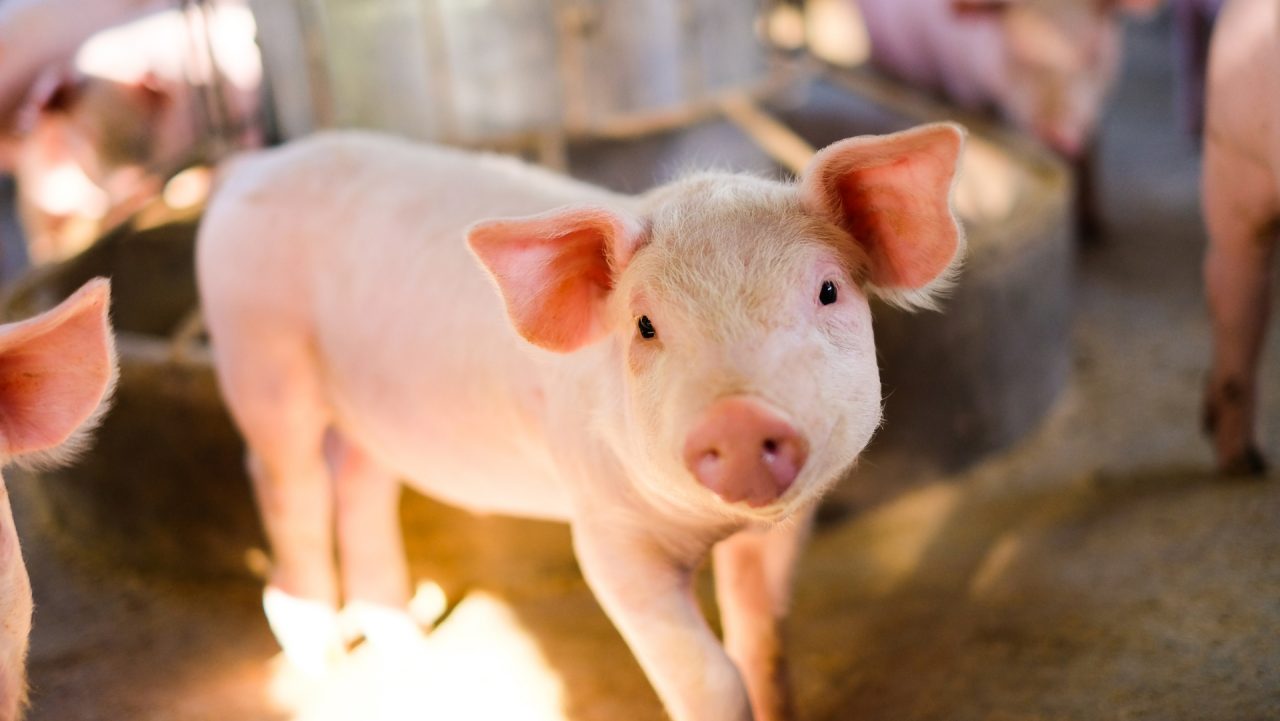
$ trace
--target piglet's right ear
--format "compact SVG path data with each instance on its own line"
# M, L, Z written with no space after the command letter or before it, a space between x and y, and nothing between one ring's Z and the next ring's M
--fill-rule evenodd
M104 278L91 281L53 310L25 321L0 326L0 441L3 458L38 464L56 459L57 452L75 452L77 431L89 429L102 410L115 378L116 368L113 338L108 320L109 284Z
M553 352L571 352L594 341L605 333L604 313L607 296L614 286L616 277L640 245L641 223L625 215L599 207L570 207L531 217L482 222L469 229L467 243L496 282L513 326L527 341Z

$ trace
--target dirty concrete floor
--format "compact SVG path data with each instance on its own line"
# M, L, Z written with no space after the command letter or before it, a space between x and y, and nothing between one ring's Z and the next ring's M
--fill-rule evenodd
M886 478L893 459L873 460L834 498L848 512L820 529L801 565L789 644L802 718L812 721L945 719L1040 720L1044 719L1259 720L1280 718L1280 477L1259 483L1215 480L1195 421L1208 337L1197 264L1203 241L1197 207L1195 154L1173 122L1166 27L1158 24L1131 27L1131 61L1102 135L1102 184L1109 237L1105 246L1081 255L1073 381L1043 426L1018 447L954 477ZM662 719L662 713L637 666L576 573L562 526L457 517L414 535L421 571L438 576L456 604L424 648L409 658L359 649L331 678L318 682L293 675L279 663L252 585L178 585L129 578L67 558L24 515L24 480L12 482L37 604L31 656L32 721L290 721L416 719ZM1263 445L1280 461L1280 324L1273 323L1266 367ZM878 504L857 503L861 483L887 488Z

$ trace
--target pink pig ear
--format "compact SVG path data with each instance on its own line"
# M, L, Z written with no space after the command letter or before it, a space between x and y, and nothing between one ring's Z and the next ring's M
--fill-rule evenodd
M489 221L472 226L468 234L468 245L490 273L499 288L513 326L529 342L555 352L571 352L599 338L605 332L604 315L605 302L614 285L615 276L630 259L641 241L640 223L628 217L599 207L571 207L525 218Z
M114 381L116 368L113 339L108 319L109 281L95 278L54 309L28 320L0 326L0 449L5 459L37 464L52 462L62 455L77 451L77 430L90 430L103 408Z
M951 199L965 132L954 123L936 123L885 136L862 136L834 143L816 154L803 175L802 192L810 210L827 217L848 233L866 255L868 265L866 279L872 289L892 301L908 306L929 306L931 294L946 283L964 248L963 230L953 212Z

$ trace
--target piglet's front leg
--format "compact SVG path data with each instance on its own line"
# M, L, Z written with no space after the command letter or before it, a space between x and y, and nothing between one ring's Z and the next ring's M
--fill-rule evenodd
M627 642L674 721L754 721L748 696L739 672L703 618L695 600L692 585L694 570L700 558L678 558L639 529L575 522L573 531L575 551L584 575L600 603ZM705 548L695 556L705 555Z

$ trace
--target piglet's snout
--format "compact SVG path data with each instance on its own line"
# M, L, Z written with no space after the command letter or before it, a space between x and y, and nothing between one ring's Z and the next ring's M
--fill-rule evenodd
M808 443L794 427L763 403L743 395L719 399L708 407L687 437L684 449L684 462L691 473L700 483L728 502L744 502L753 507L765 506L775 501L792 485L807 459Z

